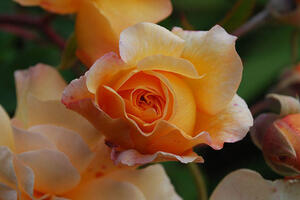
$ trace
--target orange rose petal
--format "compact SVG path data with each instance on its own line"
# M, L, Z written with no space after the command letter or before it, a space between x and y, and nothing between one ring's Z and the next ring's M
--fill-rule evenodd
M89 91L90 92L94 94L96 93L97 89L100 85L106 85L110 86L110 84L109 83L116 79L118 79L118 74L123 71L132 68L127 65L119 58L117 54L116 54L112 52L106 54L96 61L95 63L91 68L86 74L86 86Z
M126 29L121 33L120 38L119 47L120 55L123 61L131 65L135 65L141 60L146 57L156 55L160 55L178 57L180 56L183 50L184 46L184 40L183 40L168 30L158 25L149 23L140 23Z
M151 22L155 23L162 20L171 14L172 9L172 5L170 0L113 0L115 1L107 0L96 0L97 4L103 13L103 14L109 21L112 24L113 28L118 35L122 32L121 31L128 27L141 22Z
M112 51L117 52L118 48L118 35L113 29L111 24L106 17L105 17L95 1L85 1L81 4L78 14L77 12L76 25L75 29L78 48L77 53L78 57L89 67L98 59L106 53Z
M154 70L170 72L184 76L189 77L187 78L197 79L201 78L198 73L193 64L187 60L181 58L177 58L169 56L159 55L153 55L155 56L150 56L145 58L138 62L137 66L139 70Z
M212 139L211 147L215 149L222 149L224 142L232 143L240 140L245 137L250 128L253 124L253 119L251 114L246 103L237 94L235 96L228 106L222 111L215 115L210 115L203 113L198 113L197 118L196 127L194 131L196 134L204 131L208 132Z
M18 198L18 196L17 191L6 185L2 183L0 183L0 196L2 199L9 200L17 200Z
M56 13L63 14L73 13L76 12L79 6L79 1L81 0L13 0L24 6L40 6L46 10Z
M15 149L14 138L12 129L9 116L8 115L5 111L1 105L0 106L0 126L1 130L0 139L0 146L6 146L12 150L14 150Z
M221 27L217 25L207 32L201 31L184 31L179 28L174 28L173 32L185 40L185 47L181 57L192 62L200 75L205 75L202 79L190 81L190 86L193 90L195 95L198 108L209 114L215 114L225 108L227 104L231 101L237 90L242 77L242 63L240 58L235 49L235 43L236 37L230 35Z
M58 151L52 150L42 149L44 150L39 150L26 152L21 154L18 154L17 157L19 159L33 170L35 175L35 189L41 192L46 193L52 193L59 194L64 193L73 188L79 183L80 179L80 175L76 169L72 165L68 158L62 153Z
M117 163L122 163L122 164L130 166L141 165L153 162L172 161L180 161L181 163L200 162L204 162L203 158L202 157L197 155L196 153L192 152L186 155L177 155L170 153L160 151L153 154L142 154L137 151L134 149L130 149L121 152L115 151L113 151L112 155L112 159Z

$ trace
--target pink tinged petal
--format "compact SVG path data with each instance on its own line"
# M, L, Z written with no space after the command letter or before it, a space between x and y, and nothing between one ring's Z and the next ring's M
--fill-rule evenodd
M240 58L235 49L235 43L236 37L230 35L221 27L217 25L207 32L199 31L184 31L179 28L174 28L173 32L185 40L186 44L181 57L191 61L195 66L200 75L205 75L202 79L189 82L195 93L198 107L209 114L215 114L224 109L234 96L240 83L242 76L242 63Z
M12 152L6 147L4 146L0 146L0 182L6 185L15 189L16 189L17 185L17 179L16 174L14 169L13 156Z
M90 151L89 147L77 133L73 131L60 127L49 125L38 125L30 128L29 131L37 133L44 136L55 145L57 149L65 154L70 160L72 164L79 172L83 172L86 169L93 158L94 154Z
M83 139L89 146L94 146L98 140L101 135L86 119L74 112L68 109L59 101L54 100L50 101L41 101L37 99L32 96L29 97L28 112L28 122L29 126L32 126L44 124L50 124L55 126L59 126L73 131L79 134Z
M34 171L35 177L35 189L39 191L39 192L57 194L61 194L66 192L70 190L76 186L80 181L80 176L77 170L71 163L67 157L63 153L53 150L49 150L43 149L45 150L41 150L26 152L18 155L17 158L21 160Z
M112 154L112 160L114 160L116 164L120 163L125 165L132 166L141 165L150 163L154 162L173 161L179 161L186 164L192 162L198 162L203 163L204 161L202 157L193 152L188 152L187 154L183 155L178 155L166 152L159 151L153 154L142 154L137 151L133 149L131 149L119 152L118 151L113 149Z
M211 200L226 200L230 199L231 200L272 200L271 196L274 191L272 191L272 187L270 187L270 183L263 179L263 177L256 172L250 170L242 169L231 173L224 178L219 184L214 191L210 199Z
M35 6L39 5L39 4L41 0L13 0L18 3L19 3L23 6Z
M143 193L146 199L153 200L160 199L177 200L181 199L176 193L163 167L159 164L155 165L149 166L143 169L138 170L134 169L124 170L120 170L110 174L107 177L117 181L125 181L130 183L134 185L140 189Z
M198 133L204 131L208 132L212 139L212 144L208 144L215 149L222 149L224 142L232 143L240 140L244 138L252 125L253 125L253 119L247 105L242 98L237 95L235 95L233 99L225 109L219 113L215 115L211 115L205 114L200 112L197 117L195 132Z
M95 94L97 90L98 87L104 85L109 85L109 82L113 81L112 80L112 79L116 79L116 76L120 71L125 70L132 68L124 63L118 56L118 55L112 52L106 54L96 61L94 65L91 68L86 74L86 86L89 91L93 94Z
M60 75L54 68L43 64L39 64L34 67L32 67L27 70L19 70L15 72L15 78L17 93L17 108L15 117L26 125L27 121L28 97L30 95L36 96L35 97L40 100L59 100L66 85L65 81Z
M0 146L5 146L11 149L12 150L14 150L15 146L14 142L13 133L9 117L1 105L0 108L0 130L1 128L0 137Z
M190 78L194 79L198 79L201 78L198 73L193 64L187 60L181 58L177 58L169 56L159 55L153 55L155 56L150 56L145 58L138 62L137 66L139 70L154 70L170 72Z
M146 57L156 55L160 55L178 57L180 56L183 50L184 46L184 41L174 34L165 28L155 24L149 23L140 23L126 29L121 33L120 38L119 47L121 59L128 63L132 65L136 65L139 61Z
M132 184L125 181L116 181L109 178L107 178L103 177L103 178L96 179L85 184L80 187L69 194L65 195L68 197L73 200L100 200L98 199L105 200L146 200L146 199L142 192L139 188Z
M1 183L0 184L0 199L3 200L18 200L18 196L17 191Z
M44 149L48 149L57 150L57 149L54 143L53 143L45 136L39 133L36 133L29 130L29 131L23 130L25 129L20 129L16 127L14 127L14 135L16 147L16 153L21 153L29 151Z

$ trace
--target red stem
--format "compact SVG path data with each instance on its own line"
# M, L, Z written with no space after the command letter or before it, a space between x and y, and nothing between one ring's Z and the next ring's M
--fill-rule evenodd
M22 35L22 37L27 38L26 33L24 36L25 31L27 30L21 27L30 27L42 32L50 41L57 45L60 49L64 49L65 45L64 39L56 33L52 27L50 26L51 22L54 17L52 13L41 18L39 18L27 15L0 15L0 25L5 26L15 27L19 26L17 35ZM23 29L23 31L19 30Z

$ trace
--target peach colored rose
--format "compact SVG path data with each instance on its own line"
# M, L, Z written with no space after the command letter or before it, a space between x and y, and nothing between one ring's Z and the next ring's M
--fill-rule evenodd
M112 156L114 160L130 165L145 163L155 160L179 160L184 163L203 160L192 151L193 146L202 144L208 145L216 149L221 149L224 142L235 142L243 138L252 124L252 117L245 102L236 93L242 74L242 63L235 49L235 43L236 37L227 34L223 28L216 26L209 31L184 31L179 28L174 28L172 32L158 25L147 23L140 23L123 31L120 36L120 58L114 53L109 53L99 59L86 74L79 79L73 81L65 90L62 101L69 108L76 111L85 117L100 131L105 135L107 143L113 150Z
M209 200L269 200L293 200L300 199L300 180L274 180L276 181L265 180L261 175L254 171L245 169L241 169L233 172L226 176L219 184L214 191Z
M60 102L62 91L66 84L57 71L50 67L41 64L27 70L15 72L17 90L18 106L15 118L11 122L4 110L0 107L0 194L0 199L11 200L23 199L28 200L32 199L63 200L127 199L133 200L180 199L174 190L162 167L158 165L139 170L131 168L122 168L115 166L109 158L109 150L104 144L103 138L90 123L76 113L66 109Z
M160 21L169 16L172 11L172 6L170 0L13 0L25 6L40 6L49 11L62 14L73 13L77 13L76 22L76 35L78 48L77 53L78 57L89 67L100 57L106 53L112 51L118 51L118 43L119 35L123 29L140 22L151 22L155 23Z
M258 116L255 120L254 126L251 130L251 135L254 142L262 151L265 159L271 168L278 173L285 176L293 176L300 175L300 115L300 105L299 100L288 96L276 95L272 95L268 97L276 98L280 103L281 111L279 114L275 113L264 113Z

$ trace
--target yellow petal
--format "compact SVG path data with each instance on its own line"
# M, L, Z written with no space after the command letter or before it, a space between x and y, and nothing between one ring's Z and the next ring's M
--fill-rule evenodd
M16 118L26 125L27 123L27 111L28 107L27 103L27 99L30 94L41 100L55 100L53 99L59 100L66 85L64 80L56 70L52 67L43 64L39 64L34 67L32 67L27 70L19 70L15 72L15 78L17 93L17 108L15 116Z
M235 49L235 43L236 37L229 35L224 29L217 25L207 32L200 31L198 32L184 31L178 28L173 29L173 32L185 40L186 44L183 52L182 57L192 62L195 66L199 74L205 76L199 80L192 80L190 84L194 91L198 108L210 114L215 114L225 108L232 99L236 92L240 83L242 76L242 63L240 58Z
M172 5L170 0L113 0L115 1L107 0L97 0L96 2L106 18L109 20L113 28L118 35L122 32L121 31L128 27L141 22L151 22L155 23L160 21L167 17L171 13L172 9Z
M157 164L138 170L131 169L127 170L120 170L110 174L107 177L117 181L125 181L130 183L134 185L140 189L144 195L146 199L160 199L177 200L181 199L176 193L167 175L162 166Z
M1 128L0 137L0 146L6 146L12 150L14 150L14 142L13 133L11 125L9 116L7 114L4 109L0 105L0 130Z
M94 1L84 1L81 6L76 19L76 35L78 48L77 53L81 61L89 67L98 59L106 53L113 51L117 53L118 47L118 36L113 29L111 23L107 19Z
M149 23L140 23L126 29L122 32L120 36L119 49L121 58L127 63L135 65L142 59L146 57L156 55L160 55L178 57L180 56L184 47L184 41L180 38L165 28L155 24Z
M18 160L19 159L33 170L35 175L35 190L45 193L50 193L59 194L64 193L75 187L79 183L80 179L80 175L76 169L71 163L67 157L63 153L53 150L49 150L45 149L43 150L31 151L27 152L17 155Z
M79 5L79 0L13 0L24 6L40 6L45 9L51 12L62 14L72 13L76 11L78 9Z
M224 110L219 113L215 115L209 115L204 113L198 112L196 125L195 130L195 134L198 134L202 132L208 132L212 139L210 146L216 149L222 149L224 142L228 142L232 143L240 140L245 137L250 128L253 124L253 119L251 114L246 103L236 94L233 99L230 103Z
M49 125L40 125L36 126L30 127L29 131L32 132L38 133L41 135L45 136L54 144L58 150L62 152L68 157L72 164L79 172L83 172L86 169L93 158L93 154L90 150L88 146L76 132L61 127Z
M196 79L200 78L200 77L197 71L192 63L187 60L180 58L176 58L169 56L157 55L153 55L155 56L150 56L143 59L137 64L139 70L154 70L172 72L190 78Z
M103 178L96 179L86 184L81 186L77 189L76 189L69 194L65 195L69 198L73 200L100 200L98 199L105 200L146 200L146 199L143 194L137 187L132 184L127 182L123 182L112 180L113 179L103 177Z

